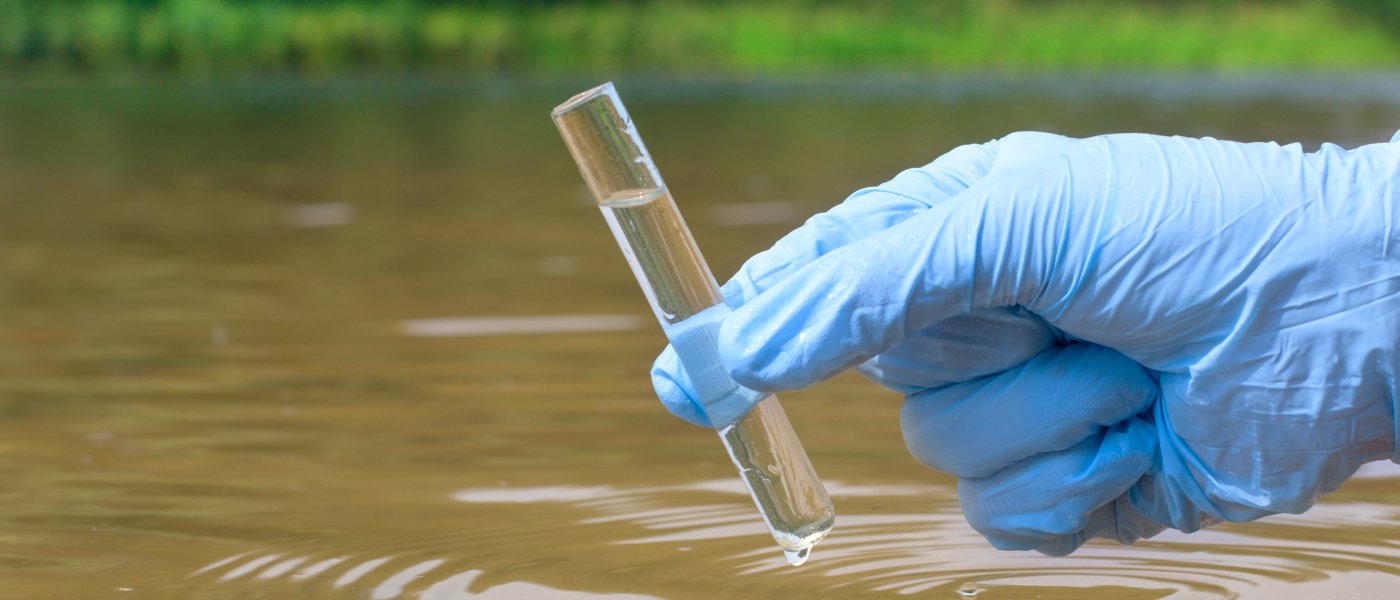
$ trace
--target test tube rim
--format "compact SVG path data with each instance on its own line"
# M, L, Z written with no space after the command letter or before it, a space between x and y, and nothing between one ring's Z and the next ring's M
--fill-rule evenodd
M602 84L578 93L556 107L551 112L551 118L557 118L573 110L594 99L605 96L616 96L615 89L613 82L609 81Z

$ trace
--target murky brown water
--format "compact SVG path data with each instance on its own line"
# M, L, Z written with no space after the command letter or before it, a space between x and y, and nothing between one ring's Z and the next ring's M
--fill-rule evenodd
M669 417L652 398L645 371L663 339L547 117L549 107L592 81L564 85L382 83L199 85L10 85L0 89L0 538L0 598L562 598L845 597L911 594L952 599L966 581L980 585L982 598L1386 597L1400 587L1400 467L1372 469L1307 515L1156 539L1133 548L1094 544L1069 559L993 551L962 522L950 481L909 459L898 436L898 398L851 375L783 399L838 506L838 528L803 568L788 568L758 521L714 435ZM1387 139L1400 124L1400 81L1392 77L1296 82L1199 80L882 82L857 90L818 84L621 84L620 88L717 274L727 273L811 212L958 144L1028 128L1080 134L1127 130L1351 144Z

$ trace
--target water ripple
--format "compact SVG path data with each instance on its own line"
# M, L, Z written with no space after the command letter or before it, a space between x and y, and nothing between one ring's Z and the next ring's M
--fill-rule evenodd
M1133 547L1094 542L1070 557L1052 558L1029 552L997 552L963 522L946 487L828 484L843 509L836 531L816 549L815 560L798 569L789 568L769 541L737 481L708 481L679 485L619 489L603 486L464 489L451 497L478 510L524 506L570 516L566 549L587 554L595 563L593 573L638 571L629 588L647 592L648 582L670 584L692 578L697 565L754 595L780 592L905 595L931 593L951 598L970 589L1002 595L1038 594L1047 597L1314 597L1354 588L1363 592L1400 587L1400 507L1374 503L1322 503L1305 516L1282 516L1247 525L1222 527L1192 534L1168 533ZM451 549L477 543L502 543L501 553L529 556L532 548L561 543L545 523L538 532L505 526L468 542L468 534L448 534L363 557L318 557L284 548L236 554L195 570L190 576L213 586L303 583L306 596L337 589L358 589L374 600L415 597L436 600L466 598L648 598L653 596L576 591L523 580L558 560L545 556L531 567L477 564ZM676 588L657 585L662 595Z

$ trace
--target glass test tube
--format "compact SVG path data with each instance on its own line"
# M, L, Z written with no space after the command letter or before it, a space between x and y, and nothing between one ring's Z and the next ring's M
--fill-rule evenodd
M719 324L715 313L726 309L719 289L611 82L576 95L550 113L669 339L697 388L726 392L728 397L759 398L760 394L739 386L719 367L715 336ZM772 535L792 565L804 563L812 546L828 534L836 517L831 502L775 395L762 396L746 413L734 414L721 408L707 411L716 428Z

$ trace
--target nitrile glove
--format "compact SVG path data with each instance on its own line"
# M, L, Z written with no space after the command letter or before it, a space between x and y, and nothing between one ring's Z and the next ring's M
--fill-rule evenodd
M1243 521L1278 512L1301 512L1371 459L1396 458L1395 346L1400 333L1400 234L1392 214L1400 197L1400 144L1379 144L1348 151L1330 145L1309 155L1297 147L1134 135L1076 139L1024 132L981 147L966 147L877 189L860 193L754 259L726 290L735 311L720 327L720 352L736 381L761 391L802 387L864 362L864 372L908 394L902 418L907 443L917 459L962 477L959 494L970 523L998 546L1064 554L1093 536L1130 542L1170 526L1187 532L1219 520ZM686 381L663 354L654 373L658 391L673 410L684 409ZM1003 344L1007 363L979 372ZM953 325L1000 314L982 327ZM1062 345L1037 316L1064 334Z
M923 168L907 170L882 186L857 191L846 202L813 217L769 249L749 259L721 289L730 308L735 308L830 251L889 228L964 191L986 174L996 156L997 142L959 147ZM1055 343L1055 334L1040 319L1017 308L996 308L948 320L908 336L903 342L862 366L861 371L898 391L909 393L999 372L1022 363ZM712 425L672 346L667 346L652 368L653 383L663 404L674 414L703 427Z

